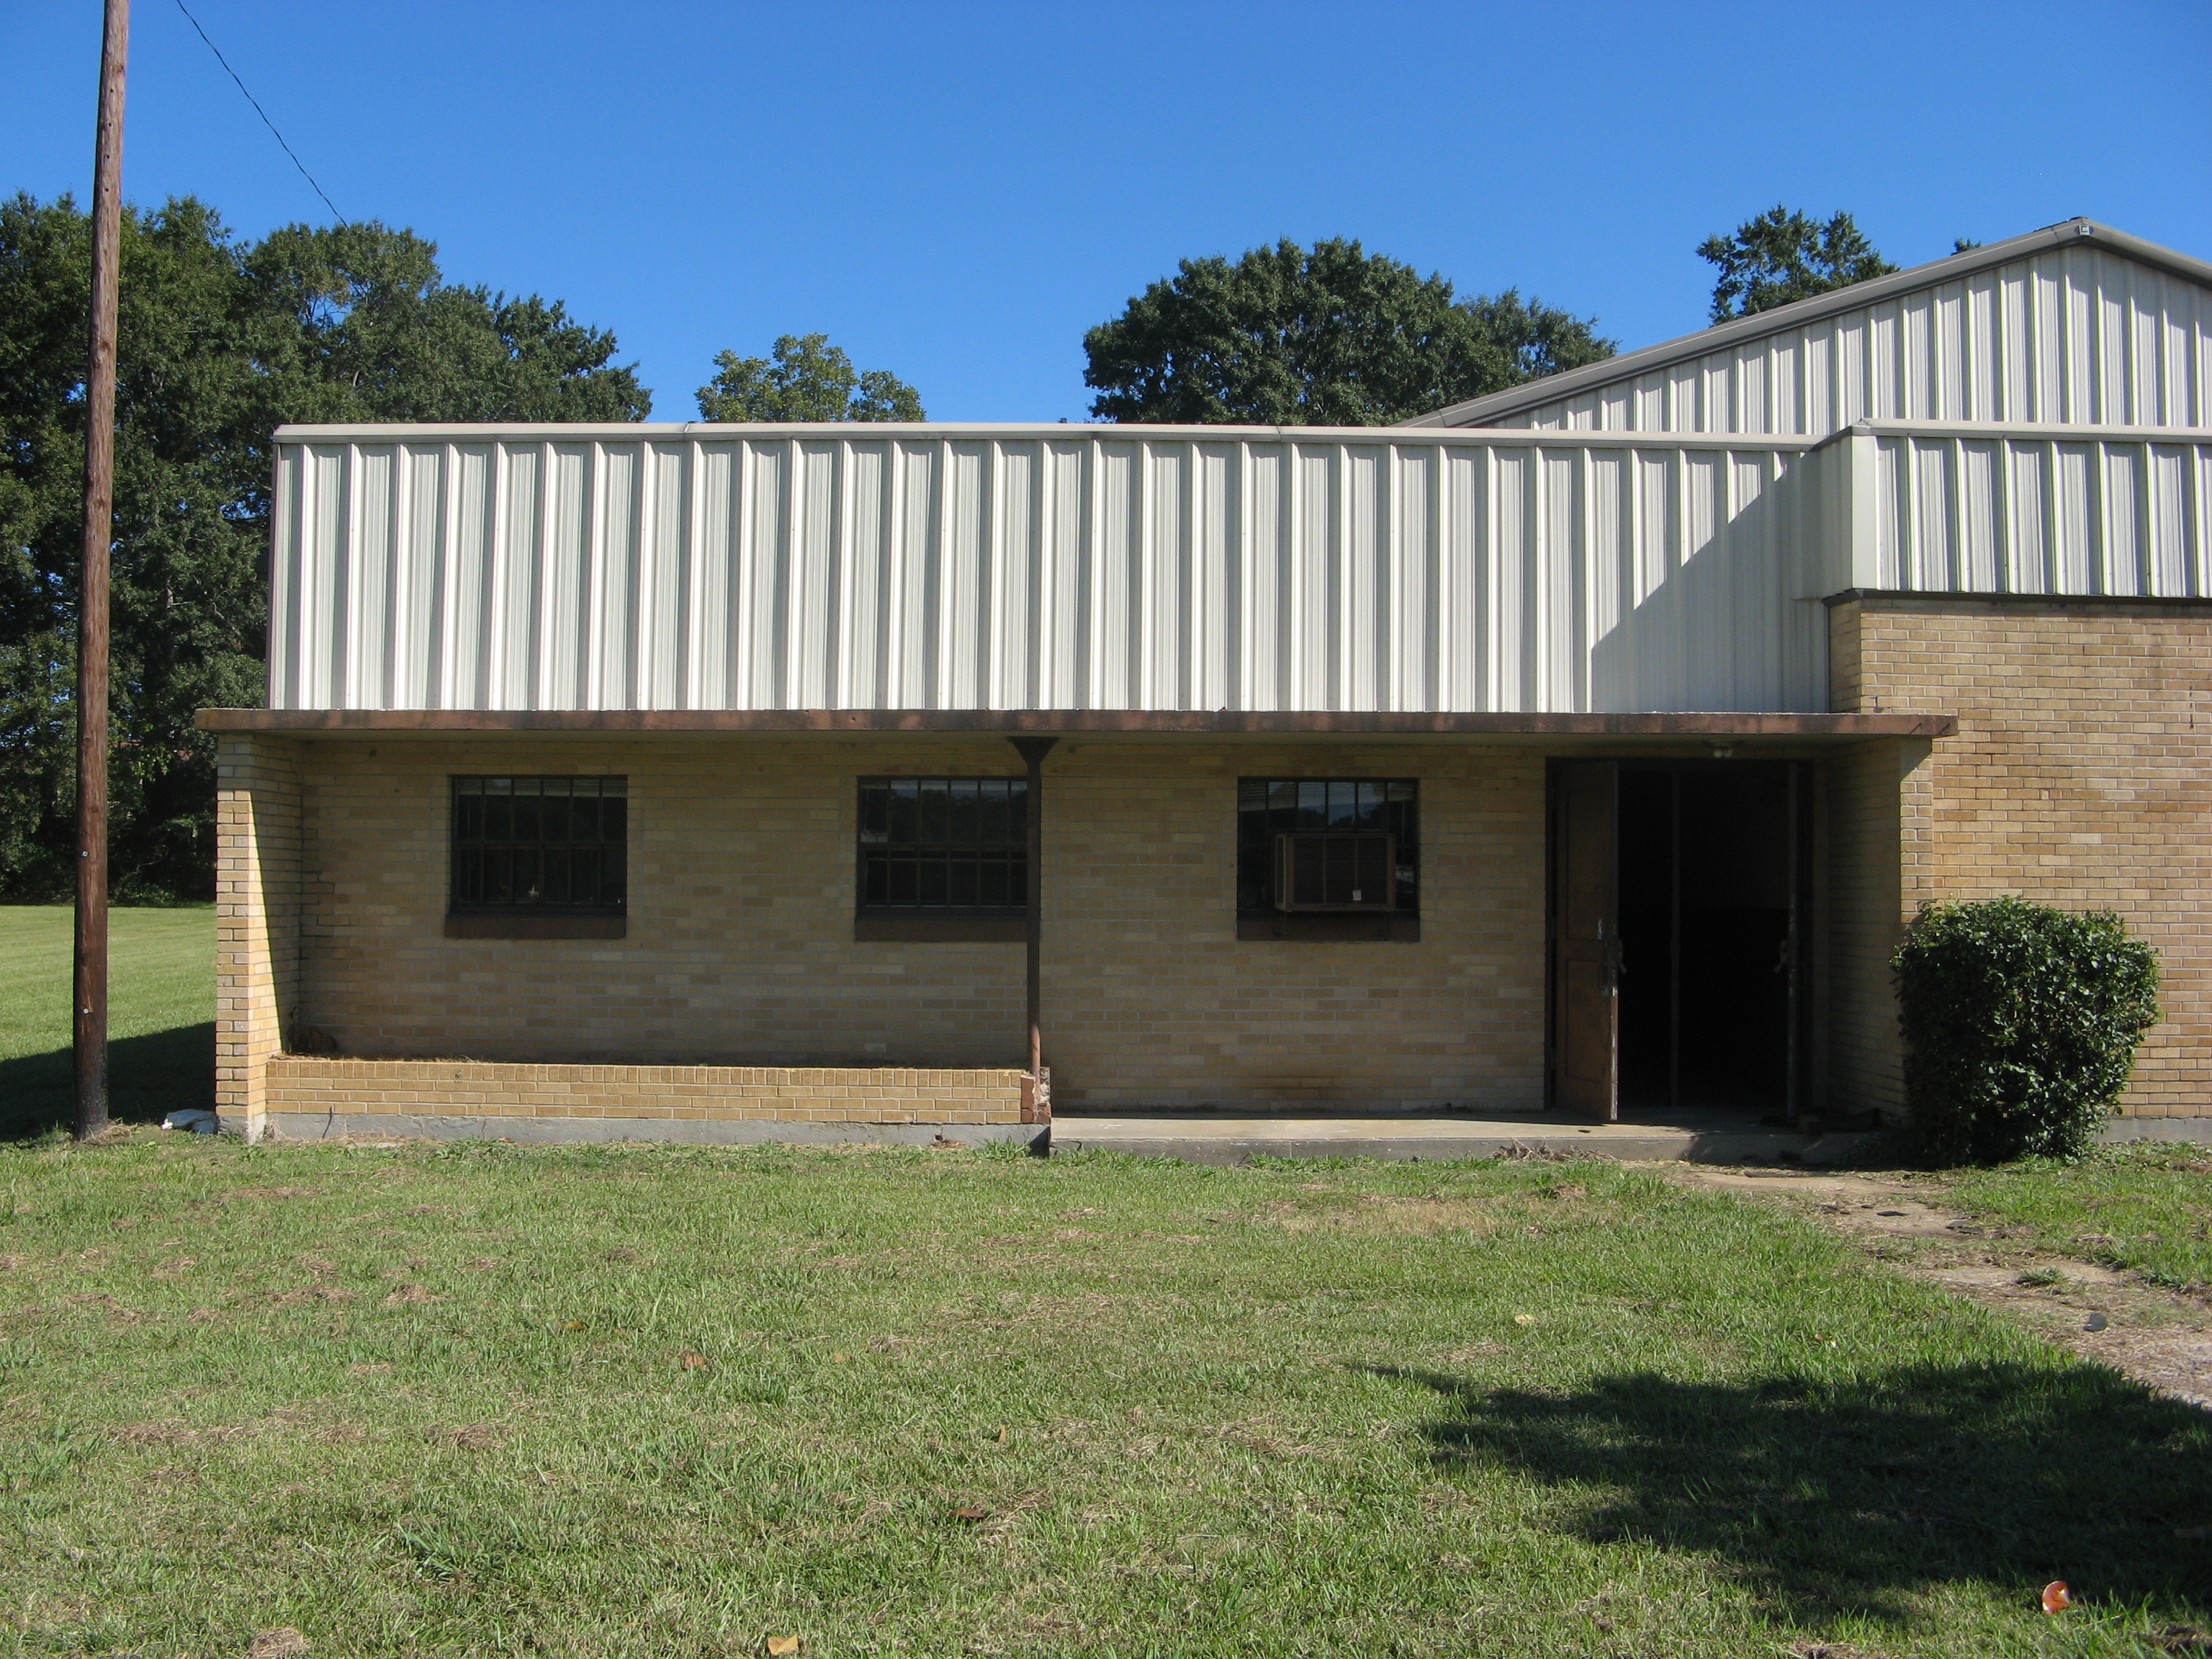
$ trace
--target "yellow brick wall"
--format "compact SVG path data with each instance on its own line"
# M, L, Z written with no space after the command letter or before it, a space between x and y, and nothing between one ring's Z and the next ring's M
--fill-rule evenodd
M1849 1115L1875 1109L1894 1121L1905 1115L1900 1044L1889 963L1902 934L1909 904L1901 904L1902 847L1916 812L1918 777L1929 750L1927 740L1886 740L1851 745L1827 763L1826 911L1827 1100L1835 1109Z
M2131 1115L2199 1116L2212 1111L2212 605L1875 595L1835 606L1831 624L1838 663L1831 684L1841 709L1954 712L1960 730L1918 760L1895 746L1900 836L1894 932L1923 899L1978 899L2008 892L2071 908L2112 908L2160 952L2166 1019L2146 1037L2123 1109Z
M903 739L323 739L299 745L305 829L301 1017L349 1056L767 1066L1017 1067L1024 1059L1023 947L853 940L856 778L868 773L1019 773L1004 740L918 737ZM1076 741L1056 750L1047 769L1045 1030L1056 1106L1310 1108L1317 1104L1519 1108L1540 1102L1542 1068L1543 761L1509 748ZM1422 780L1424 939L1419 944L1241 942L1235 938L1235 780L1241 775L1415 775ZM445 939L447 777L468 772L626 774L631 799L629 921L623 940L509 941Z
M1019 1066L1025 1058L1021 945L854 943L851 923L859 774L872 770L1019 773L1019 760L1003 741L935 744L922 765L879 745L676 738L646 743L557 740L313 744L303 770L308 823L304 1018L351 1055L468 1057L484 1060L763 1065ZM628 936L619 940L447 939L441 931L447 901L449 776L474 773L625 774L629 781Z
M300 992L301 793L290 744L281 739L229 735L219 743L217 820L216 1097L224 1119L247 1134L258 1137L264 1109L264 1064L281 1049Z
M1542 1103L1545 762L1528 750L1369 745L1237 747L1077 744L1048 789L1047 1029L1056 1106L1102 1109L1155 1105L1297 1110L1331 1106L1529 1108ZM1235 936L1236 781L1239 775L1415 776L1420 780L1422 939L1417 944L1239 941Z
M268 1113L382 1118L419 1114L550 1121L580 1118L738 1122L986 1125L1022 1122L1022 1073L1016 1071L574 1066L279 1056L269 1065L265 1091Z

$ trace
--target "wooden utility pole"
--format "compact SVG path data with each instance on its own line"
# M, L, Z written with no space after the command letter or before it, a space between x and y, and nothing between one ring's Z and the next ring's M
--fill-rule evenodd
M95 149L83 535L80 580L76 702L78 738L77 860L74 973L73 1039L78 1139L94 1138L107 1128L108 926L107 903L110 555L112 519L122 145L130 0L106 0Z

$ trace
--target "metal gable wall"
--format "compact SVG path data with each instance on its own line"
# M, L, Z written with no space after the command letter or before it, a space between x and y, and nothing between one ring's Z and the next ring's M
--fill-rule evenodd
M1496 419L1499 427L1548 430L1828 435L1862 420L1955 421L2191 428L2212 427L2212 288L2085 240L2049 250L1613 381Z
M1855 502L1850 586L1911 592L2177 599L2212 597L2212 434L2137 431L1871 424L1819 453Z
M1595 442L1496 433L1127 428L289 428L277 434L270 695L275 708L564 709L983 708L1567 712L1825 709L1824 593L1844 584L1838 468L1824 456L1793 470L1802 441L1613 437Z

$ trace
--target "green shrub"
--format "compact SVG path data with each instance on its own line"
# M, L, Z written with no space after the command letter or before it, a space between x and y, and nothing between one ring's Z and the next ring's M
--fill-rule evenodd
M2008 896L1990 901L1923 905L1893 962L1906 1046L1905 1079L1909 1108L1935 1155L1948 1159L1998 1161L2029 1155L2074 1157L2087 1150L2128 1080L2139 1036L2159 1019L2157 957L2149 945L2130 938L2119 916L2110 911L2073 914Z

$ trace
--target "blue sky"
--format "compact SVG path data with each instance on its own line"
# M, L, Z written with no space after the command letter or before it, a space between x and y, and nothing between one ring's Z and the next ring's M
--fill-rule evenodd
M688 418L718 349L763 352L777 333L825 331L856 360L914 381L938 420L1083 419L1081 334L1182 258L1340 234L1484 293L1510 285L1588 314L1629 349L1701 327L1711 281L1693 246L1778 201L1822 212L1848 207L1887 256L1906 264L2082 213L2198 256L2212 256L2212 3L1792 6L1142 4L728 5L186 0L343 212L410 227L438 242L448 278L548 295L618 335L667 419ZM172 1L136 0L125 183L134 202L196 191L246 234L327 214ZM100 9L97 0L4 0L0 20L0 189L88 196Z

